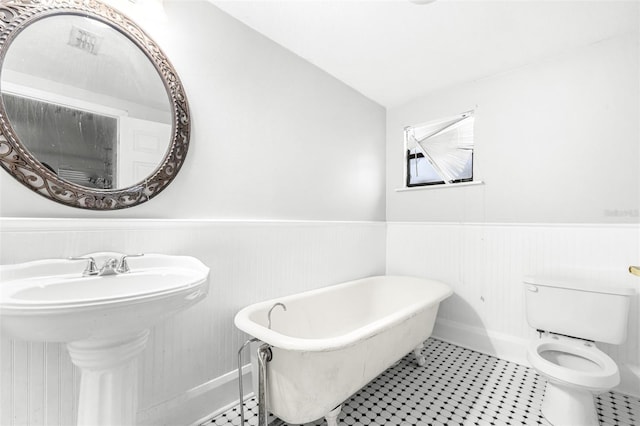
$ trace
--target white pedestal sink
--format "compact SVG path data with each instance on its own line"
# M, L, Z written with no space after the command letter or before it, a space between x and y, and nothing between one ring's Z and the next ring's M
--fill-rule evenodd
M110 425L127 426L136 424L138 375L137 358L146 345L150 327L172 315L189 307L205 297L208 291L208 268L197 259L191 257L149 254L129 259L130 272L103 276L83 276L84 263L63 259L52 259L0 266L0 319L3 333L21 340L66 343L72 360L81 370L81 381L78 411L78 425L106 426ZM98 266L110 259L120 259L123 253L104 252L85 255L94 258Z

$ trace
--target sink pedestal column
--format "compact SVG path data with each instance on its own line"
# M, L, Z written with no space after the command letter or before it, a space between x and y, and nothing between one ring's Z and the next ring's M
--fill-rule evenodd
M136 424L138 381L138 365L137 358L144 348L148 338L149 330L143 331L124 336L76 341L66 344L73 363L81 369L81 378L77 425L106 426L110 425L127 426L132 426Z

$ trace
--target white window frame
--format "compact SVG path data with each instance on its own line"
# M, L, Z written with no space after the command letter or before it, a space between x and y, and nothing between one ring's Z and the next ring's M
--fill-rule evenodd
M404 132L403 159L403 187L396 191L403 191L421 189L427 189L446 188L481 184L482 182L475 179L474 136L473 132L474 116L475 111L471 110L457 115L430 121L416 125L405 127ZM467 134L471 131L471 135L458 142L461 144L456 150L465 151L471 151L471 165L470 176L458 179L446 178L447 174L440 169L432 160L433 159L420 143L428 139L442 134L449 129L462 125L472 125L466 128ZM410 184L409 164L411 163L410 152L413 149L415 151L420 151L420 158L425 158L433 169L442 180L436 181L425 182ZM416 128L422 131L431 131L435 129L433 133L423 136L419 141L415 139L415 132ZM464 124L460 124L465 120L471 120ZM438 127L442 124L442 128Z

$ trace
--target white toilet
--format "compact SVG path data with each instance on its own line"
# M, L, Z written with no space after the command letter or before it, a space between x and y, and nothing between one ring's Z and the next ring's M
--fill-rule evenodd
M543 416L554 426L599 426L593 394L607 391L618 385L620 381L618 366L609 356L597 348L594 342L620 344L626 340L630 296L636 292L633 288L621 286L599 285L567 279L524 278L527 320L530 326L539 331L539 336L530 343L527 353L528 361L547 381L542 407Z

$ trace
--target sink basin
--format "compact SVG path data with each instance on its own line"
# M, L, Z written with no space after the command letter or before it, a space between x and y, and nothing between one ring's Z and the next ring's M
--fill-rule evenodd
M11 304L27 306L31 305L71 306L76 305L89 305L97 303L111 303L115 301L125 299L146 298L172 291L178 288L187 288L200 281L198 274L189 270L166 268L158 268L152 271L133 272L123 275L78 277L74 275L51 277L42 277L35 280L23 280L24 287L17 286L6 295L5 306Z
M130 272L125 274L83 277L84 262L64 259L50 259L0 267L0 315L3 332L15 338L33 341L65 342L118 335L122 333L145 329L206 297L209 269L195 258L183 256L172 256L157 254L148 254L142 257L128 258ZM94 253L86 256L93 256L99 266L108 258L120 258L120 253Z
M48 259L12 265L0 265L0 323L3 333L17 339L33 341L65 342L73 363L81 369L81 380L78 407L78 425L105 426L109 425L134 426L137 410L137 358L146 345L150 327L201 300L207 295L209 268L193 257L146 254L141 257L128 257L129 273L99 276L82 276L87 261L63 259ZM109 259L120 259L124 254L111 252L91 253L83 257L93 257L99 267Z

